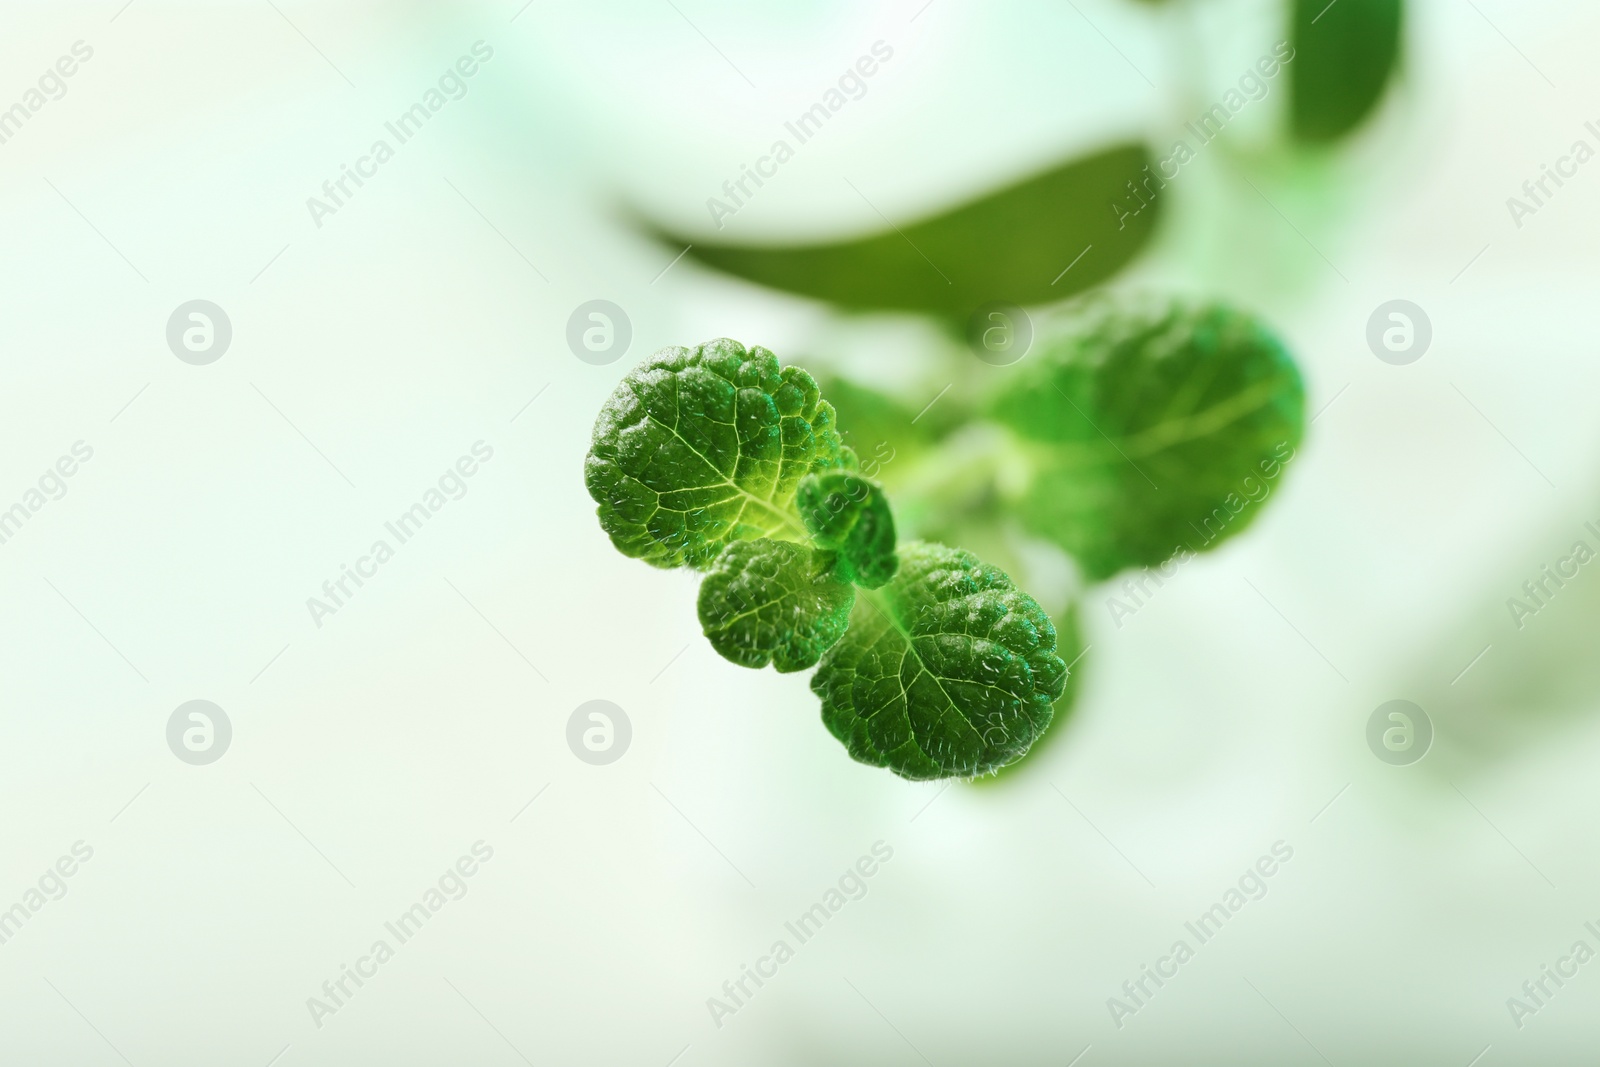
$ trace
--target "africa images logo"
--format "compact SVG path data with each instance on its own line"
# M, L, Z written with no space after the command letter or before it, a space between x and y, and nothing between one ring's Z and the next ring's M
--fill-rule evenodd
M748 164L741 164L741 174L724 182L721 190L725 199L714 196L707 199L706 205L712 221L718 229L724 228L724 218L734 216L754 195L751 183L758 189L778 174L778 167L795 157L795 147L804 144L818 134L829 120L852 100L861 100L869 90L867 80L894 56L894 49L880 38L870 46L870 55L862 55L838 77L836 85L826 90L820 99L792 120L784 123L784 129L795 139L795 146L782 138L776 139L765 154L757 158L753 168Z
M1240 875L1235 885L1228 888L1221 897L1193 921L1185 922L1185 929L1195 942L1193 947L1185 937L1175 940L1166 954L1156 959L1154 966L1142 963L1139 974L1123 982L1121 995L1107 998L1107 1007L1113 1022L1120 1031L1126 1024L1124 1020L1139 1013L1167 982L1177 977L1181 968L1195 957L1197 948L1214 940L1228 922L1251 902L1263 900L1269 892L1268 880L1293 858L1294 848L1281 838L1270 847L1270 855L1262 855Z
M1270 81L1296 57L1295 49L1286 41L1279 41L1270 55L1263 55L1237 78L1237 87L1230 87L1218 102L1213 104L1195 119L1184 123L1184 129L1194 136L1197 146L1202 148L1220 136L1227 125L1251 103L1263 100L1270 92ZM1155 201L1157 193L1178 177L1183 167L1197 157L1198 151L1186 140L1181 138L1174 141L1171 153L1156 164L1159 176L1146 165L1144 180L1136 183L1132 178L1127 182L1128 198L1111 201L1110 207L1118 222L1118 230L1124 229L1129 218L1136 216Z
M706 1005L712 1021L718 1029L722 1029L726 1019L738 1013L768 981L776 977L782 965L794 958L797 946L803 946L818 934L825 924L851 902L863 899L869 891L869 881L894 856L894 849L882 839L871 844L870 855L863 855L840 875L835 885L825 890L821 897L792 921L785 921L784 928L794 939L794 946L785 938L775 939L766 954L756 958L753 970L749 964L741 964L740 973L722 984L721 996L707 997Z
M353 165L341 164L339 176L324 181L322 188L323 197L311 196L305 202L312 221L319 230L326 216L336 214L365 184L365 180L377 176L379 167L396 157L396 147L407 143L449 102L462 100L469 91L468 79L474 76L494 55L494 49L479 39L471 47L471 55L463 55L439 76L435 87L429 87L418 101L413 103L393 120L385 123L385 128L394 140L394 146L381 136L372 143L367 153L357 158Z

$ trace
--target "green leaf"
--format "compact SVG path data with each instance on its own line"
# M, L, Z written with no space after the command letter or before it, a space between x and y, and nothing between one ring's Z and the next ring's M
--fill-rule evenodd
M1290 114L1292 134L1299 142L1324 143L1343 137L1357 126L1372 112L1383 95L1399 60L1403 9L1401 0L1341 0L1331 5L1325 0L1293 0L1292 45Z
M1044 753L1053 746L1059 747L1058 740L1069 730L1068 720L1082 686L1083 673L1080 667L1086 651L1079 603L1072 600L1061 614L1053 620L1057 631L1057 653L1068 665L1068 674L1063 692L1054 704L1054 713L1050 725L1023 757L996 772L995 777L979 780L983 784L1006 781L1026 768L1040 764Z
M796 503L803 521L818 547L838 553L838 569L840 577L869 589L877 589L893 578L897 565L895 551L896 536L892 513L881 488L868 479L849 471L827 471L811 475L802 481L797 492Z
M1040 343L993 403L993 415L1022 438L1033 473L1014 503L1025 526L1070 551L1091 579L1104 579L1124 567L1159 564L1183 548L1201 552L1248 527L1302 438L1305 398L1298 371L1282 344L1254 318L1223 306L1096 300L1078 311L1069 331Z
M795 543L763 538L729 543L716 559L701 585L697 610L705 634L718 653L737 665L758 669L770 663L780 672L792 672L815 666L820 656L846 632L855 595L853 587L834 574L832 556Z
M903 223L854 240L814 245L713 244L702 238L660 234L676 246L692 245L689 255L712 267L758 283L854 309L899 309L931 313L963 323L978 306L995 301L1028 306L1058 301L1101 282L1123 267L1147 243L1155 224L1158 207L1132 214L1115 206L1131 199L1127 183L1142 185L1153 160L1142 144L1125 144L1065 164L917 222Z
M1056 651L1056 632L1046 613L1003 572L958 549L915 541L900 548L900 572L881 592L860 594L848 632L825 655L811 685L821 700L823 723L857 761L888 768L908 779L967 777L990 773L1020 757L1051 722L1052 704L1063 692L1067 671Z
M694 348L666 347L628 373L599 413L585 465L586 483L603 528L621 553L661 567L708 567L727 543L781 533L798 539L805 536L791 507L797 485L811 471L854 465L854 456L840 442L831 405L821 400L816 382L803 369L780 366L774 354L759 346L747 351L737 342L721 338Z
M819 382L822 392L836 409L839 427L844 440L860 457L862 470L871 477L879 478L878 468L892 463L891 473L942 436L966 421L970 413L963 411L957 397L944 397L919 417L919 412L897 398L843 377L820 377Z

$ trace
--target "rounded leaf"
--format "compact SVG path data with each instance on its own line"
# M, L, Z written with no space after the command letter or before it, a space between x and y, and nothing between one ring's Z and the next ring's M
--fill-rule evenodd
M1254 518L1302 438L1305 396L1298 370L1280 341L1253 317L1221 305L1164 301L1103 299L1078 308L1067 331L1041 343L993 402L993 415L1024 440L1032 473L1016 504L1024 525L1072 553L1091 579L1105 579L1124 567L1158 565L1183 550L1202 551L1243 530Z
M673 347L660 350L627 374L599 413L585 465L586 483L602 526L620 552L660 567L708 567L727 543L783 532L796 538L803 535L791 507L797 485L810 471L853 464L853 455L840 442L831 405L821 400L814 378L798 367L780 367L773 352L720 338L693 348Z
M818 547L838 553L837 565L841 577L869 589L879 588L893 577L896 569L894 521L885 494L876 483L851 471L826 471L810 475L800 483L795 502L805 525Z
M1004 573L962 550L913 541L900 549L900 568L894 579L878 593L860 594L847 634L825 654L811 687L821 700L823 723L857 761L885 767L908 779L968 777L989 773L1021 757L1051 723L1053 703L1063 692L1068 669L1056 652L1056 632L1047 614Z
M707 638L720 655L741 666L759 668L771 663L780 672L800 671L815 665L823 652L837 641L847 628L855 596L853 587L834 574L830 556L799 544L762 538L731 543L724 548L702 582L698 603L699 618Z

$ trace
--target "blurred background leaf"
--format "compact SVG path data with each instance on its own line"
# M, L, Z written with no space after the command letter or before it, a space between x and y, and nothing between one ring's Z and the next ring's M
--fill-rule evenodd
M1153 160L1144 146L1134 142L1077 159L921 221L897 226L850 241L811 245L716 245L692 236L658 232L669 243L693 245L689 255L714 268L771 287L833 303L845 309L919 311L960 323L981 305L993 301L1029 306L1056 302L1106 280L1144 248L1156 223L1157 207L1121 219L1113 204L1129 200L1128 182L1140 183Z
M1090 579L1102 580L1126 567L1159 565L1184 547L1201 552L1242 531L1253 520L1301 438L1304 427L1304 391L1298 368L1281 343L1252 317L1222 306L1115 302L1096 298L1075 314L1069 330L1048 341L995 400L992 414L1017 435L1028 454L1032 477L1013 503L1024 526L1072 553Z
M1304 143L1328 143L1350 133L1376 109L1399 63L1403 0L1292 0L1292 43L1296 55L1289 67L1291 75L1290 121L1293 138Z
M895 481L907 464L940 438L967 420L971 414L959 397L941 396L940 402L919 413L898 399L844 376L818 374L821 393L835 408L839 427L845 443L856 451L864 473L887 483Z

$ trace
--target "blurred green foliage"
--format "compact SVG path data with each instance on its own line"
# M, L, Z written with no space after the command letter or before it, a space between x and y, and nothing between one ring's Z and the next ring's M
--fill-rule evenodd
M929 357L952 381L949 398L922 409L842 376L823 381L846 443L859 458L861 476L882 482L905 532L967 549L1029 584L1029 538L1067 553L1086 582L1106 580L1128 567L1152 567L1215 547L1250 526L1302 439L1305 396L1298 370L1283 345L1251 315L1225 306L1178 301L1092 298L1034 319L1045 325L1018 367L979 353L1002 378L973 376L978 362L936 344ZM952 338L968 333L980 307L987 316L1060 303L1112 278L1148 246L1165 208L1150 175L1155 162L1143 142L1110 146L899 226L881 214L885 226L860 238L819 244L717 243L646 226L709 267L761 285L832 304L843 312L901 311L928 315ZM1374 114L1400 66L1403 0L1287 0L1286 21L1294 52L1286 134L1287 145L1320 148L1348 136ZM1071 662L1087 647L1073 595L1055 608L1060 656ZM856 726L830 722L858 758L885 762ZM1055 721L1065 717L1079 688L1074 673L1055 705ZM1196 0L1140 0L1166 12ZM944 765L896 770L953 773Z
M1127 196L1128 182L1142 183L1152 158L1142 144L1125 144L1064 164L921 221L844 242L808 245L709 244L695 238L663 234L665 240L694 245L689 255L710 266L745 279L854 310L902 310L922 312L959 322L984 303L1000 301L1025 307L1055 302L1102 282L1126 265L1148 242L1160 212L1151 209L1121 221L1109 205ZM1081 253L1082 260L1062 274Z
M1293 136L1303 143L1324 144L1348 135L1372 113L1383 96L1399 62L1403 0L1292 0L1291 42L1297 53L1291 68L1290 126Z
M1219 306L1123 307L1100 301L1022 366L993 404L992 414L1025 442L1032 478L1010 504L1025 526L1073 554L1091 580L1106 579L1126 567L1159 565L1183 548L1201 552L1247 528L1302 436L1305 396L1297 368L1280 341L1250 316Z

